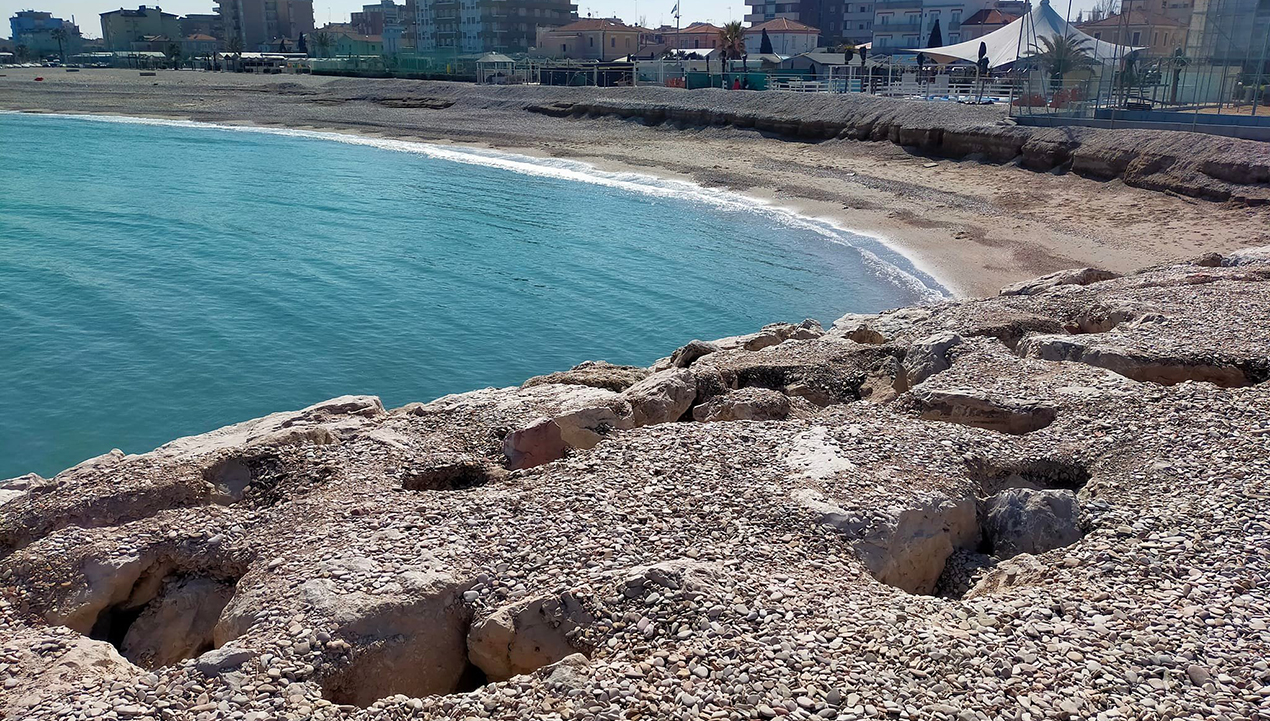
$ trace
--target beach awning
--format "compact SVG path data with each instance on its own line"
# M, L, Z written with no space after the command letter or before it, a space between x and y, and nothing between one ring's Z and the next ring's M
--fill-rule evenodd
M1083 46L1090 57L1097 61L1121 58L1133 51L1141 48L1116 45L1093 38L1072 26L1050 6L1049 0L1040 0L1039 4L1021 18L989 34L961 43L926 49L916 48L902 50L909 53L921 53L941 63L963 60L973 63L978 60L980 43L985 44L990 68L998 68L1043 51L1042 38L1052 38L1067 35L1086 41Z

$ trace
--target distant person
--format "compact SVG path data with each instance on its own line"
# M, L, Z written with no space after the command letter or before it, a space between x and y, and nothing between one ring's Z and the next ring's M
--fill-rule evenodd
M734 79L732 87L733 90L741 90L741 83L740 79Z

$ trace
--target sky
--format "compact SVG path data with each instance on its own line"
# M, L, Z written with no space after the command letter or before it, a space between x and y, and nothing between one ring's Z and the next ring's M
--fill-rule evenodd
M99 13L119 8L106 0L0 0L0 11L5 19L0 31L6 39L10 34L8 20L17 10L32 9L52 12L54 16L69 19L73 16L86 37L97 38L101 35ZM577 0L580 16L610 17L617 16L629 23L641 23L646 26L671 25L675 23L672 11L676 0ZM746 9L743 0L681 0L681 26L698 20L720 24L731 20L743 20ZM350 12L356 11L369 0L314 0L314 14L317 24L347 21ZM156 0L145 4L157 4L165 11L179 14L212 13L215 6L213 0ZM1089 10L1096 0L1072 0L1072 17L1080 10ZM1067 3L1062 0L1051 0L1059 13L1065 13ZM134 0L126 7L135 8L140 0Z

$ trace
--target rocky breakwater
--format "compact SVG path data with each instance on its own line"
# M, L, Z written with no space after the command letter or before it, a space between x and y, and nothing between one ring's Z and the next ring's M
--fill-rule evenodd
M689 343L648 369L590 363L512 388L487 389L388 411L374 397L346 397L180 440L143 455L106 454L47 479L29 475L0 485L0 714L14 719L673 718L919 719L1260 718L1270 714L1270 386L1270 251L1260 250L1149 269L1124 277L1087 270L1060 273L988 298L843 318L827 331L814 323L772 325L748 336Z

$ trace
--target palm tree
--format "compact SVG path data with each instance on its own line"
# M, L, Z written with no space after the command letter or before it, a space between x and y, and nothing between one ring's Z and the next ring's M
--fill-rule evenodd
M733 21L721 26L719 33L720 45L726 59L732 60L741 58L746 55L744 31L741 21Z
M1038 38L1044 50L1031 56L1043 67L1047 69L1051 79L1051 86L1056 90L1061 89L1064 75L1070 72L1092 66L1093 62L1087 52L1088 38L1080 38L1073 33L1069 32L1061 36L1045 37Z
M320 57L329 57L329 51L334 44L334 40L330 33L324 31L320 31L312 35L313 44Z
M240 69L241 55L244 49L244 45L241 38L235 37L227 41L225 46L226 54L235 56L236 69Z
M63 42L69 38L67 31L61 27L53 29L50 33L50 37L57 41L59 49L59 57L62 63L65 63L66 58L65 57Z
M15 47L15 55L19 62L25 62L30 53L29 48L24 44L20 44Z

